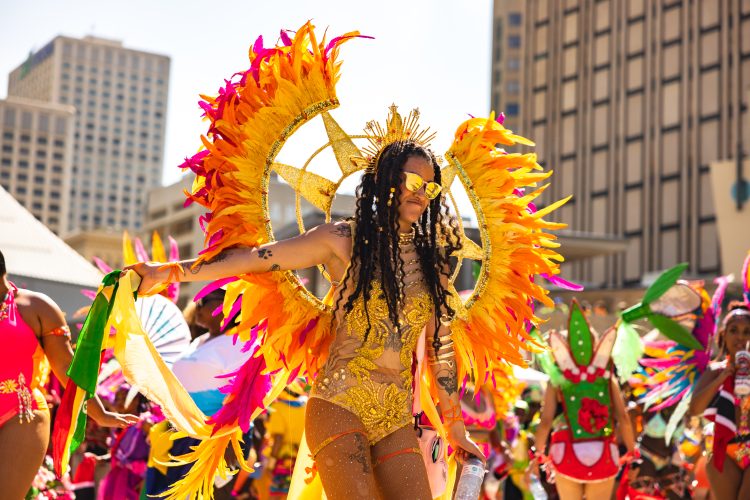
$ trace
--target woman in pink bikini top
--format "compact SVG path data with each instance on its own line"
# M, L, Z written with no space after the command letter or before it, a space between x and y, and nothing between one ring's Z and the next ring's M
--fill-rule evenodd
M51 368L64 385L67 381L66 372L73 354L70 342L70 333L61 310L50 298L42 294L18 288L8 281L4 257L0 251L0 337L3 347L0 351L0 489L3 497L12 500L24 498L43 459L49 443L50 427L50 414L43 394L40 389ZM124 416L107 412L96 397L88 407L89 415L102 426L125 426L138 420L133 416Z
M490 457L492 450L492 435L495 430L497 419L496 412L492 396L488 389L484 385L473 390L479 390L478 395L473 391L466 391L461 401L461 407L464 421L467 430L473 439L484 453L486 457Z

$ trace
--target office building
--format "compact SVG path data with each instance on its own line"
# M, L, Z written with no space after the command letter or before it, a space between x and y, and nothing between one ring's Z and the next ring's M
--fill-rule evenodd
M11 97L0 101L0 126L2 133L0 140L0 185L40 221L58 235L66 233L70 201L74 124L74 110L71 106Z
M521 42L519 111L516 132L534 139L541 164L554 170L553 182L542 201L548 202L574 193L574 199L559 211L558 219L569 224L573 230L598 234L607 233L628 239L628 250L623 253L576 262L564 268L568 278L604 287L636 286L647 276L684 261L690 263L689 275L710 277L720 273L721 261L709 165L714 161L737 159L738 150L747 149L747 92L750 81L750 3L746 0L661 1L631 0L530 0L523 2L495 0L495 43L502 51L513 35L496 30L512 15L521 21ZM493 72L492 89L500 91L517 78L513 72Z
M9 74L8 95L63 105L71 105L76 109L69 206L66 229L68 233L103 228L111 230L139 229L143 222L146 193L148 189L159 185L162 175L170 61L167 56L126 48L119 42L88 36L82 39L57 36Z

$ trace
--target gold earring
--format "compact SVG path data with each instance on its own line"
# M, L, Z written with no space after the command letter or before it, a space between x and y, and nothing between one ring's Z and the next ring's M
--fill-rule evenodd
M394 187L391 187L390 190L389 198L387 202L387 206L391 206L393 197L394 197L395 189Z

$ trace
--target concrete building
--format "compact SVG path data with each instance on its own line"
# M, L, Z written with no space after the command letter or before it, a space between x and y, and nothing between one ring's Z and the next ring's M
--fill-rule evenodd
M94 256L100 259L113 268L115 269L123 267L123 233L120 231L108 230L78 231L64 238L65 243L75 250L89 262L94 263Z
M88 36L82 39L57 36L9 74L8 95L59 104L72 105L76 108L70 206L66 228L69 232L102 228L139 230L143 222L146 190L159 185L162 173L170 60L167 56L125 48L121 42Z
M613 234L628 241L627 252L566 264L565 277L604 287L637 286L647 274L668 268L683 260L691 263L690 276L714 276L721 271L715 204L710 179L710 162L737 158L737 151L749 142L747 126L743 133L739 116L747 114L747 89L750 84L750 2L743 0L663 1L649 0L530 0L523 2L495 0L495 19L518 12L522 23L521 87L519 121L514 130L535 140L541 163L555 171L552 187L545 194L544 203L574 193L574 199L560 210L559 219L578 231ZM501 71L493 74L492 90L503 89L514 74ZM503 42L502 34L492 38Z
M40 221L58 235L65 233L69 211L74 127L74 107L18 98L0 99L0 127L2 131L0 157L0 185L13 196Z
M520 117L520 102L524 74L522 70L525 42L524 38L525 6L526 0L507 0L500 2L496 1L493 24L491 74L491 81L490 108L497 113L501 112L505 114L504 126L512 130L518 130Z
M744 160L739 169L742 175L738 175L738 166L736 161L719 161L711 163L711 186L713 190L714 207L717 218L718 235L720 244L721 270L722 275L734 274L736 282L740 285L742 281L741 273L742 265L750 249L750 181L750 161ZM744 187L739 186L744 183Z

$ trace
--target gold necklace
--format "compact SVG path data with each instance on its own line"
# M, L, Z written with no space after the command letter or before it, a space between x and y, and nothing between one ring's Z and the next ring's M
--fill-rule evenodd
M403 233L399 232L398 235L399 241L399 245L403 246L411 244L414 242L415 233L415 229L416 228L412 227L411 231L407 233Z
M9 306L9 302L10 290L6 295L3 301L0 305L0 321L2 321L6 320L9 316L9 311L8 313Z

